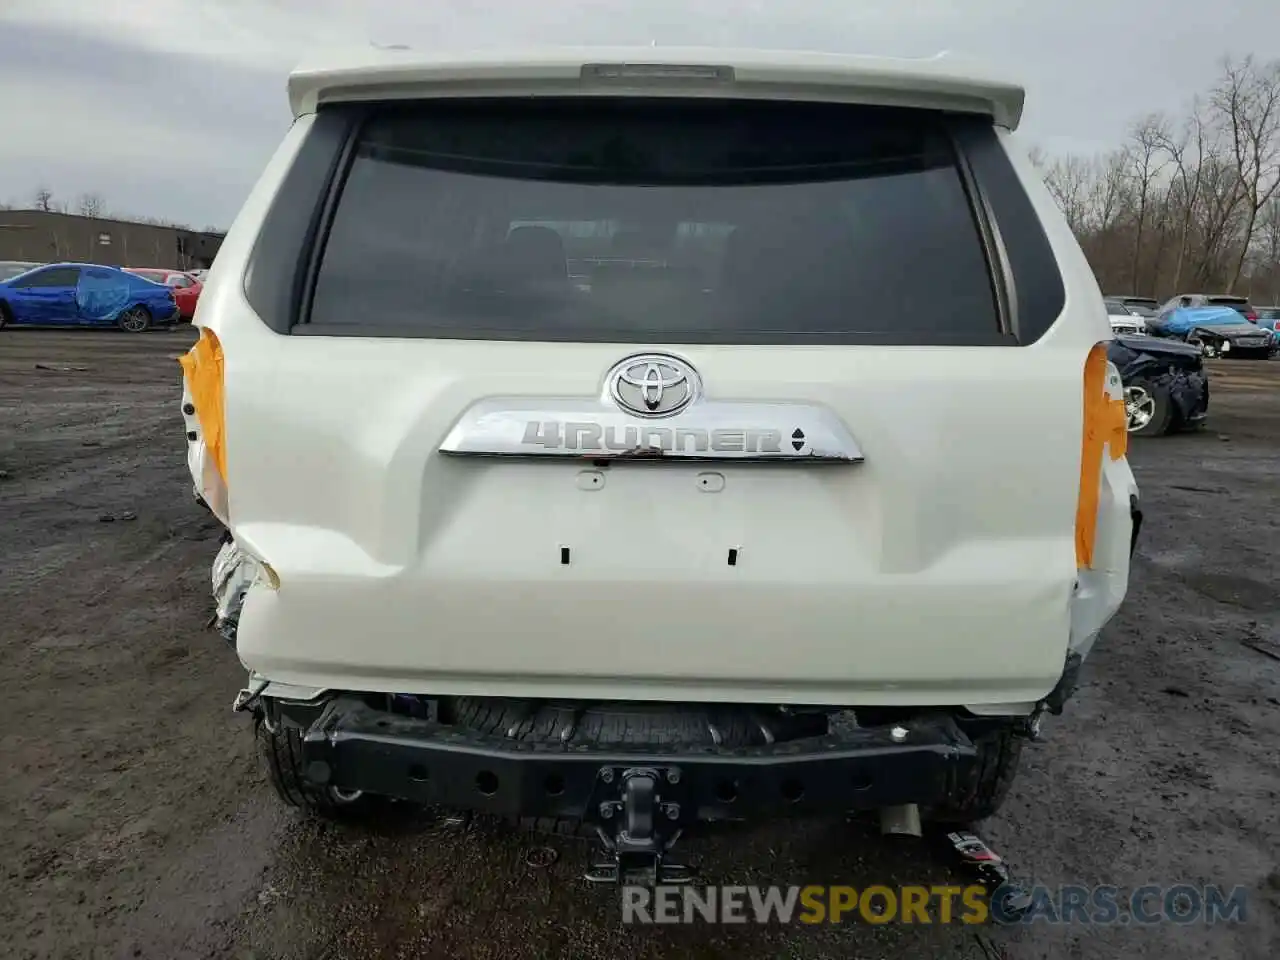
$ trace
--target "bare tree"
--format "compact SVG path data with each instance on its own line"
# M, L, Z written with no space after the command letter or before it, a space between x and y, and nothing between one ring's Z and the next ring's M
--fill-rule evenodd
M1125 285L1137 292L1166 296L1188 292L1194 286L1210 291L1245 289L1280 298L1280 254L1280 61L1263 65L1248 57L1241 61L1224 60L1222 77L1202 97L1194 98L1181 121L1154 114L1141 117L1132 126L1124 149L1093 156L1049 156L1037 149L1031 156L1104 288Z
M53 192L46 187L41 186L37 188L33 195L33 203L35 208L44 212L50 212L54 211Z
M1113 227L1125 204L1129 162L1128 150L1123 149L1110 152L1094 163L1088 197L1093 229L1097 231L1107 231Z
M1170 241L1173 235L1174 213L1174 189L1169 184L1156 184L1151 202L1152 218L1152 227L1155 237L1148 260L1150 267L1150 282L1146 288L1153 296L1158 289L1162 267L1165 263Z
M1259 213L1257 243L1258 280L1270 303L1280 304L1280 197L1273 197Z
M1066 157L1053 160L1044 170L1044 178L1046 186L1060 207L1071 229L1079 236L1088 226L1089 212L1088 196L1092 180L1089 161L1079 156L1071 155Z
M1228 292L1233 292L1241 277L1254 236L1259 212L1280 189L1280 60L1264 65L1256 63L1251 55L1237 62L1229 58L1223 61L1223 75L1213 92L1212 103L1221 113L1228 131L1234 168L1242 198L1244 220L1237 258L1227 284Z
M104 199L97 193L85 193L80 195L77 202L77 213L82 216L93 218L98 218L103 215L105 208Z
M1241 228L1241 211L1243 196L1235 169L1228 159L1210 158L1201 167L1201 194L1194 213L1195 244L1193 248L1193 275L1199 285L1205 287L1225 285L1229 282L1230 261L1235 250L1234 244Z
M1174 189L1178 195L1179 212L1177 233L1176 262L1172 287L1175 292L1182 290L1192 223L1200 200L1205 162L1216 154L1217 143L1206 119L1204 104L1198 97L1192 100L1189 114L1181 131L1175 136L1166 131L1162 139L1162 147L1173 163L1174 171Z
M1163 154L1162 143L1167 140L1168 122L1161 114L1151 114L1132 125L1130 137L1131 142L1126 157L1128 164L1127 174L1136 192L1136 218L1130 270L1130 290L1137 292L1142 289L1139 272L1149 208L1153 192L1157 186L1157 179L1168 163L1168 158Z

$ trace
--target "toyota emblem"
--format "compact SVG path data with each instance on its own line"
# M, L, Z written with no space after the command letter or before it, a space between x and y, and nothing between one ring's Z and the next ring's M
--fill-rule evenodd
M672 416L686 408L698 394L698 376L690 365L676 357L664 354L648 354L629 357L611 368L606 380L609 396L621 409L636 416L653 418Z

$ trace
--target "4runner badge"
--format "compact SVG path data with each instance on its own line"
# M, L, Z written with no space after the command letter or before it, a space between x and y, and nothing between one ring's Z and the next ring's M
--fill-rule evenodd
M682 459L730 461L860 462L864 456L842 420L824 406L806 403L717 401L704 396L702 381L690 363L670 354L654 353L628 356L606 371L602 391L595 397L561 398L529 397L494 398L477 401L462 414L439 448L443 454L483 456Z

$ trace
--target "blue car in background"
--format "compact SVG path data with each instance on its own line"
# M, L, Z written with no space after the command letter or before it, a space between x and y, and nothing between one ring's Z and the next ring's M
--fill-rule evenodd
M1180 340L1198 346L1206 357L1233 357L1266 359L1275 353L1277 344L1275 335L1263 326L1249 321L1236 309L1224 306L1179 307L1146 322L1149 335Z
M39 266L0 282L0 328L11 325L68 326L114 326L129 332L142 332L156 325L170 323L178 317L178 310L172 293L167 287L112 267L91 264L58 263Z

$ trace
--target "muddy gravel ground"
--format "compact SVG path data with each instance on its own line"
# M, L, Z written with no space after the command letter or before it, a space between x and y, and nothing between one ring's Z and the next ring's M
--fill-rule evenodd
M616 893L579 881L591 848L572 840L555 841L550 866L541 840L493 824L451 822L427 811L405 812L374 828L337 829L304 822L278 806L255 762L248 722L229 708L244 676L232 653L205 626L216 530L191 497L178 404L178 355L192 341L190 330L142 335L10 330L0 336L0 663L8 705L0 740L0 957L172 958L565 957L1116 958L1259 958L1280 956L1280 662L1248 644L1279 649L1276 596L1280 590L1280 362L1216 364L1210 430L1135 444L1132 453L1148 516L1126 606L1097 646L1082 689L1064 716L1046 723L1047 742L1028 750L1013 796L985 831L1019 876L1046 884L1243 884L1250 893L1244 923L1143 928L1037 924L1020 929L932 925L623 927ZM891 842L858 825L818 822L735 830L681 845L711 883L955 883L965 878L917 842Z

